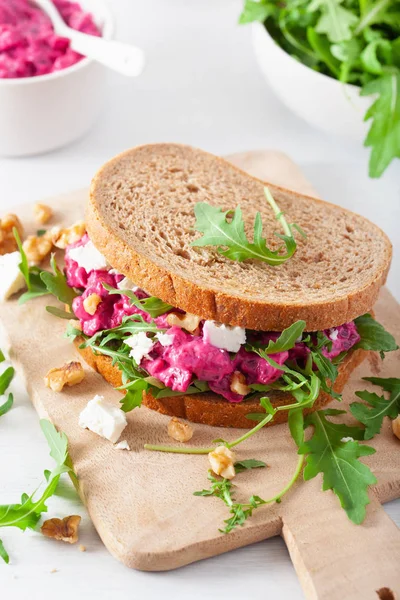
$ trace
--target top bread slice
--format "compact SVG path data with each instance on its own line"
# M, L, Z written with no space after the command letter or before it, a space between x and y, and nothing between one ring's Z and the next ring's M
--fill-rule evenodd
M155 144L134 148L116 157L104 165L93 179L86 221L89 236L115 269L127 276L140 287L174 306L207 319L251 329L281 331L298 319L305 319L307 331L321 330L348 322L371 309L387 276L392 252L390 241L380 229L366 219L338 206L267 184L288 222L298 224L307 235L306 240L296 233L297 251L293 257L280 266L272 266L254 259L239 263L224 257L213 247L192 247L191 242L202 235L193 229L195 222L194 207L197 202L206 202L226 210L241 206L247 235L251 238L256 211L261 213L264 234L272 248L281 245L274 232L282 232L265 198L263 190L265 183L249 175L222 159L188 146L173 144Z

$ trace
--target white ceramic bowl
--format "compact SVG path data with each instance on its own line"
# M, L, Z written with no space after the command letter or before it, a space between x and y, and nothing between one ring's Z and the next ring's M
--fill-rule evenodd
M343 84L332 78L311 69L292 57L278 46L262 23L253 23L253 45L258 63L263 74L283 103L291 109L294 113L316 127L329 133L341 135L361 143L365 138L369 125L363 121L364 116L371 103L371 97L359 97L359 88L353 85Z
M88 131L100 114L103 104L107 82L107 69L94 61L84 58L78 63L55 73L34 77L15 79L0 79L0 156L21 156L43 153L63 146L79 138ZM93 14L96 23L105 38L110 39L113 33L113 22L106 3L102 0L78 0L82 7Z

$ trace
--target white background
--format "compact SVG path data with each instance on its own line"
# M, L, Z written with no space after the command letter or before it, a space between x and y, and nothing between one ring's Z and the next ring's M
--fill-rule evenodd
M368 152L355 144L327 137L293 116L270 91L259 73L252 51L249 29L235 25L241 4L236 0L113 0L112 5L115 13L119 39L134 42L146 49L148 65L142 77L134 82L111 75L111 92L103 118L86 138L63 150L42 156L15 160L0 158L0 207L2 211L23 203L88 185L96 169L112 155L136 144L157 141L185 142L219 154L252 149L273 148L283 150L299 163L322 197L353 209L375 221L390 235L395 246L395 259L388 285L400 300L400 250L398 230L400 219L400 163L393 164L383 179L374 182L367 178ZM86 516L81 531L81 541L88 549L82 554L76 546L53 542L35 533L2 529L1 536L12 558L10 566L0 565L0 594L8 600L41 600L94 597L104 600L114 597L125 599L213 598L234 600L249 597L255 600L275 597L297 600L302 594L283 542L275 539L169 573L150 574L131 571L119 564L107 553ZM35 413L21 391L16 397L15 408L0 420L0 502L16 502L22 492L35 489L44 468L49 468L51 462ZM63 488L68 497L51 501L51 514L86 513L68 485ZM391 516L400 524L400 501L385 506Z

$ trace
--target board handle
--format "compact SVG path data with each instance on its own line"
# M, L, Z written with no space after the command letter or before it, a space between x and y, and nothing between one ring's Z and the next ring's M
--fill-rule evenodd
M298 510L284 517L282 535L284 539L307 600L400 600L400 530L387 515L375 495L370 492L371 502L367 508L367 517L362 525L354 525L338 505L338 500L331 491L321 492L320 481L307 482L307 486L314 482L315 488L315 501L307 504L302 509L302 500L297 504Z

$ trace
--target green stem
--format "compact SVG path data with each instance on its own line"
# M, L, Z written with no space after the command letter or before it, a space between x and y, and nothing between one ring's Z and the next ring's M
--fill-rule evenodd
M373 8L366 13L360 21L354 32L355 36L359 35L362 31L372 23L373 24L375 18L381 10L382 11L390 4L391 0L379 0L373 7Z
M266 504L279 501L289 490L293 485L296 481L300 474L301 473L305 458L305 455L301 455L298 460L298 462L294 473L292 477L286 486L275 496L265 501Z
M229 448L231 448L239 444L247 439L255 433L264 427L267 423L271 421L274 415L270 414L268 414L264 419L257 424L254 428L250 430L242 436L230 443L225 444Z
M216 447L206 448L188 448L182 447L164 446L160 446L148 444L145 444L144 447L147 450L165 452L175 453L190 454L207 454L213 451ZM273 415L269 414L253 428L244 434L244 435L230 443L225 444L229 449L239 444L251 436L265 426L268 422L272 420Z
M187 454L195 454L202 455L207 454L213 451L216 447L206 448L189 448L181 447L165 446L161 446L149 444L144 444L144 449L152 451L166 452L170 453Z
M287 236L292 237L292 232L283 214L280 210L273 197L268 187L264 187L264 192L266 199L272 208L276 218L280 223L284 231Z

